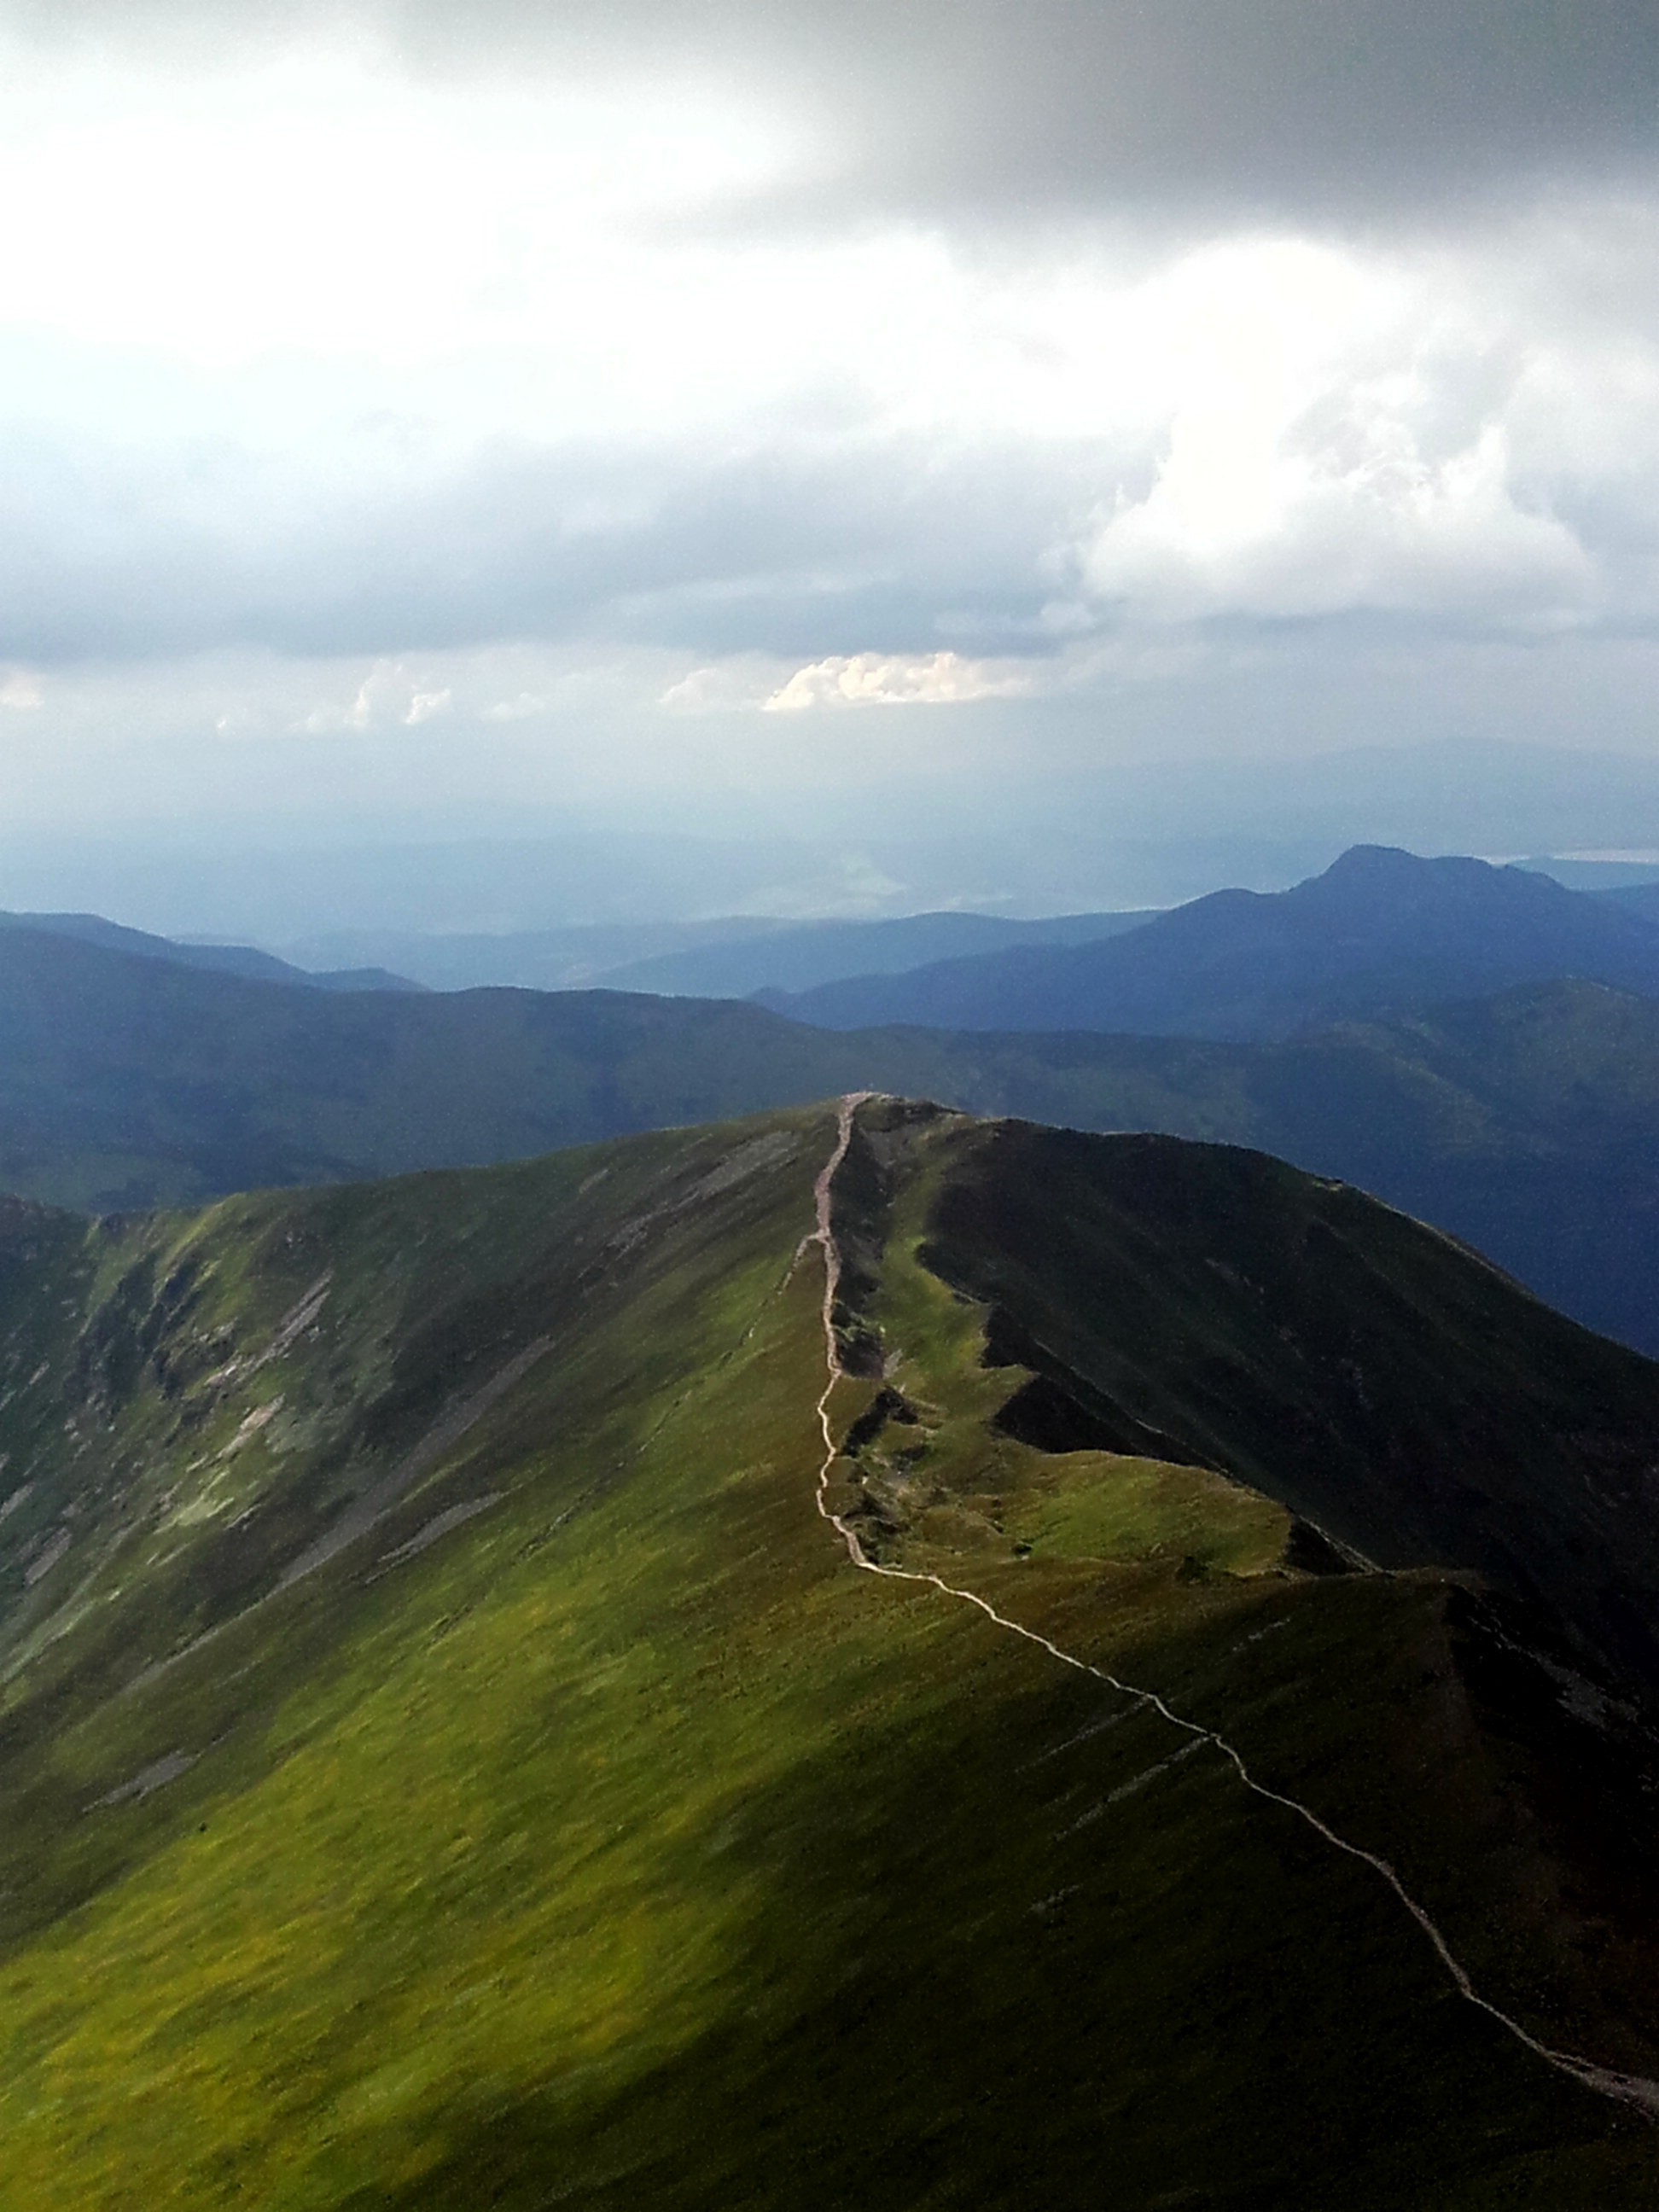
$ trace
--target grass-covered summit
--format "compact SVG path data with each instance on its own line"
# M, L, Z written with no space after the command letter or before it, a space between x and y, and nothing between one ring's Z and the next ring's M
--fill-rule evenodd
M1393 1893L1152 1711L926 1587L858 1574L815 1508L826 1361L813 1186L836 1140L836 1109L815 1107L492 1169L256 1198L101 1225L15 1204L0 1248L0 1803L5 1807L0 1902L0 2206L789 2208L1259 2206L1633 2206L1651 2202L1652 2136L1639 2118L1553 2071L1462 1998ZM1238 1744L1261 1777L1396 1865L1486 1992L1545 2040L1628 2071L1658 2073L1644 1650L1608 1589L1639 1609L1655 1587L1638 1502L1659 1415L1659 1370L1573 1328L1432 1231L1252 1154L1153 1139L1081 1139L874 1100L860 1109L830 1199L842 1273L828 1499L874 1559L935 1571Z

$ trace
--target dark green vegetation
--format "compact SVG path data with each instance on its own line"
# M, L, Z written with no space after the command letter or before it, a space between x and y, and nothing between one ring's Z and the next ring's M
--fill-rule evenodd
M801 1102L854 1086L929 1095L964 1109L1095 1128L1142 1129L1249 1144L1364 1186L1474 1243L1577 1319L1659 1352L1659 1281L1650 1259L1659 1203L1659 1006L1589 985L1559 984L1263 1046L1115 1036L817 1031L750 1006L605 994L321 994L130 959L89 945L21 932L0 933L0 1184L51 1202L103 1211L198 1200L240 1188L352 1179L427 1166L489 1163L633 1131Z
M859 1576L812 1507L824 1362L819 1255L799 1250L835 1116L817 1108L483 1171L255 1198L104 1227L15 1205L0 1241L0 1658L7 1689L0 1733L0 2203L23 2208L685 2208L818 2212L1210 2206L1240 2212L1650 2206L1656 2182L1652 2130L1545 2067L1461 1999L1389 1892L1152 1716L928 1589ZM1659 1370L1580 1334L1431 1233L1246 1153L1003 1129L880 1103L866 1108L836 1190L848 1362L883 1376L837 1387L833 1497L884 1558L943 1567L1021 1619L1225 1730L1262 1775L1396 1861L1491 1996L1549 2038L1613 2064L1657 2071L1650 1749L1635 1686L1612 1679L1588 1546L1620 1545L1617 1575L1650 1603L1653 1576L1601 1445L1659 1435ZM1432 1571L1355 1572L1278 1499L1409 1560L1459 1541L1477 1487L1493 1501L1495 1591ZM1314 1376L1322 1436L1269 1434Z
M1638 915L1528 872L1464 858L1424 860L1389 848L1356 846L1322 874L1279 894L1228 890L1191 902L1108 942L1066 947L1029 946L939 963L899 976L857 978L792 996L767 992L764 1002L801 1020L840 1029L906 1022L955 1030L1048 1031L1076 1029L1232 1039L1283 1038L1306 1026L1484 994L1525 981L1576 977L1659 997L1659 929Z

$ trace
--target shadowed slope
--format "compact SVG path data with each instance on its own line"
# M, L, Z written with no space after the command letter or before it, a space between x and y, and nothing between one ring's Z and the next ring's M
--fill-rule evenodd
M1147 1138L1103 1140L1010 1123L939 1196L927 1255L944 1278L994 1309L990 1348L1060 1378L1109 1408L1275 1497L1361 1554L1389 1567L1451 1563L1480 1570L1521 1597L1546 1602L1588 1651L1659 1688L1659 1368L1578 1329L1431 1231L1342 1185L1307 1178L1265 1156Z

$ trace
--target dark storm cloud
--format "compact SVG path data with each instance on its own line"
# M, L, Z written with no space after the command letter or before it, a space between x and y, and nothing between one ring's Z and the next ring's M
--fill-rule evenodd
M440 0L392 0L370 11L124 0L26 0L9 18L51 39L160 40L171 54L216 55L356 21L425 76L534 70L666 79L690 73L763 93L823 149L825 198L931 208L1218 203L1271 214L1431 211L1443 198L1526 191L1535 179L1597 179L1652 164L1659 117L1659 8L1645 0L476 0L464 10Z
M271 468L233 453L138 461L63 441L9 437L0 447L0 657L42 665L253 644L286 653L388 653L517 639L629 641L716 652L755 648L805 656L848 649L1042 650L1036 617L1054 586L1042 573L1043 551L1057 533L1079 527L1079 455L976 450L955 460L889 440L817 462L776 452L699 461L682 452L564 450L497 441L443 477L416 483L277 495Z

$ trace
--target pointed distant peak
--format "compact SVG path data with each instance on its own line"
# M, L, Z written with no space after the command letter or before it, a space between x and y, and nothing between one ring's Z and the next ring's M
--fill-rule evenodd
M1416 868L1424 865L1420 857L1401 848L1360 842L1347 848L1322 872L1328 877Z
M1357 844L1345 850L1316 880L1329 882L1377 882L1416 880L1431 872L1477 870L1488 873L1495 872L1488 863L1464 856L1423 857L1400 848L1370 844Z
M1297 887L1304 891L1332 890L1346 896L1374 894L1403 896L1499 897L1511 903L1517 896L1531 902L1556 901L1562 888L1549 878L1467 855L1421 856L1400 848L1364 844L1350 847L1321 874Z

